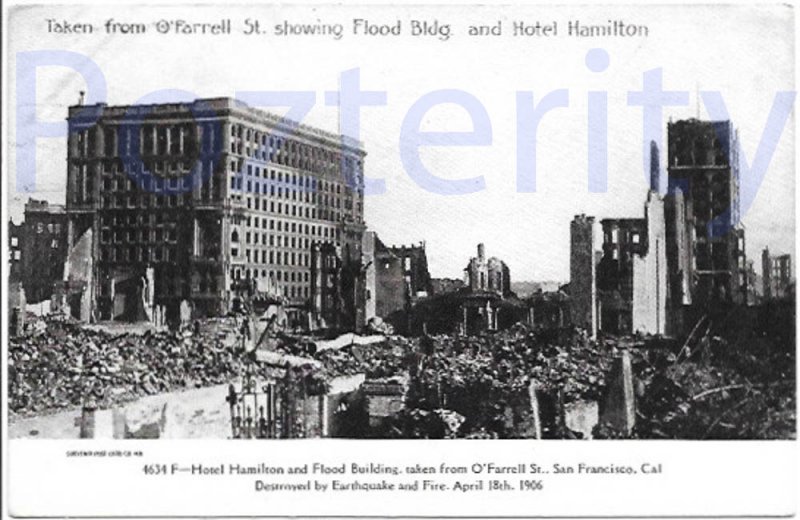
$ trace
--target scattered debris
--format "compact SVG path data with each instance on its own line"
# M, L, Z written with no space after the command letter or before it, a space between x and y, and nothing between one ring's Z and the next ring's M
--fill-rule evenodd
M276 331L269 347L246 352L241 317L206 319L180 332L120 330L83 327L64 317L32 318L27 335L9 340L9 403L13 414L38 414L79 406L92 399L102 408L152 394L230 382L241 376L244 362L260 359L259 369L268 380L279 380L289 368L302 396L328 393L330 381L343 376L359 376L371 381L407 380L407 389L377 430L362 432L355 426L342 429L352 435L416 438L506 438L535 436L537 423L546 439L582 437L551 418L564 404L602 402L613 358L626 351L630 353L637 423L631 432L621 432L602 422L591 431L593 438L734 439L795 438L795 337L787 324L794 323L794 313L748 309L700 319L685 342L655 337L600 337L596 341L574 328L544 329L518 324L500 332L469 336L436 335L413 338L380 334L371 336L344 335L329 341ZM355 401L347 405L347 424L357 425L366 418ZM536 385L541 421L534 421L529 390L532 380Z
M183 388L207 386L227 382L239 375L243 360L238 342L224 343L217 327L210 327L197 335L147 331L140 335L127 332L115 335L107 331L86 329L62 317L36 321L35 333L9 341L9 406L17 414L39 414L81 405L91 397L103 408L115 403L126 402L139 397Z

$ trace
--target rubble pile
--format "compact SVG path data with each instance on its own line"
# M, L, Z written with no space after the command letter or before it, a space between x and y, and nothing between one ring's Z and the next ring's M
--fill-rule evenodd
M148 332L141 336L130 334L114 335L103 331L87 330L68 322L49 320L44 329L30 336L11 339L9 345L9 406L12 411L19 414L43 413L81 405L91 400L101 408L147 395L190 387L207 386L227 382L239 375L242 360L240 343L230 340L226 324L191 333Z
M425 369L429 373L440 373L450 387L461 387L465 378L474 377L514 391L526 390L531 380L535 380L539 389L546 392L562 389L567 402L579 399L597 399L605 386L605 375L609 368L615 347L608 343L598 344L586 340L578 331L567 329L557 334L535 331L523 325L519 324L503 332L476 337L435 336L432 359Z
M780 373L764 372L755 378L753 372L771 363L768 359L751 360L753 366L747 372L738 370L714 357L674 363L670 357L650 374L643 374L645 390L637 401L637 424L633 436L640 438L689 439L786 439L795 437L795 400L794 379L774 377ZM724 357L732 356L729 350Z
M635 370L639 388L637 392L637 424L631 437L669 439L796 439L795 341L793 309L783 315L771 309L739 309L718 320L709 334L695 341L688 341L677 353L665 351L651 352L648 361ZM602 424L596 437L606 437Z
M605 384L605 374L610 364L613 350L610 346L589 342L575 330L564 330L557 333L534 331L522 324L500 333L475 337L433 336L429 354L414 372L413 385L406 403L411 407L429 410L444 408L454 411L466 417L461 430L464 435L511 437L520 435L515 430L524 419L516 416L530 413L529 386L533 380L539 391L550 393L562 390L565 401L599 398Z
M365 374L368 379L374 379L390 377L394 376L405 370L408 358L415 349L416 340L399 336L392 336L383 341L366 345L351 345L336 349L329 349L314 353L313 358L322 363L326 374L330 378L360 374ZM278 350L285 353L295 355L308 355L308 345L302 341L295 342L283 342L278 346Z
M391 437L422 436L435 439L441 436L506 437L520 436L519 425L527 419L521 415L530 413L529 385L534 379L539 390L548 393L560 391L566 402L581 399L599 399L605 385L605 377L616 349L614 341L596 343L589 341L578 330L536 331L525 325L519 324L502 332L469 337L442 335L412 338L388 335L384 341L367 345L351 345L317 352L312 356L323 365L328 378L364 373L368 379L388 378L409 372L411 384L405 399L406 410L391 421L383 433ZM277 350L294 355L308 355L311 350L304 340L281 342ZM456 428L446 428L439 418L442 414L463 417Z

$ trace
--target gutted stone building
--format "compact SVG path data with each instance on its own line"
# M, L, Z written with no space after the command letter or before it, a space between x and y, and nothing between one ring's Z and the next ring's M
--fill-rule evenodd
M524 306L511 291L510 271L506 263L497 257L486 258L484 243L480 243L477 247L477 256L471 258L465 270L467 286L460 294L459 305L461 316L461 332L468 334L472 334L487 330L491 331L504 328L517 321L524 315Z
M647 221L643 218L621 218L619 219L601 219L603 242L603 255L597 267L597 287L600 311L598 329L611 333L629 333L633 331L634 282L634 258L647 252Z
M345 273L360 272L349 265L361 261L361 240L363 232L363 173L365 152L361 144L351 139L294 123L226 97L183 103L123 106L70 106L67 191L68 241L71 247L90 231L94 259L91 306L98 319L111 319L131 314L147 292L152 291L155 305L164 307L168 319L176 319L181 301L190 301L194 316L215 315L228 311L264 279L281 294L288 305L322 314L321 301L330 295L313 294L324 285L313 274L315 243L326 255L335 254ZM328 300L346 303L358 292L351 281L337 280L337 297ZM149 267L153 269L152 286L145 276Z
M54 289L54 285L62 279L67 252L67 220L64 206L33 199L29 199L24 206L24 221L18 226L9 221L9 230L10 276L12 280L20 281L25 291L27 303L36 303L51 299Z
M407 329L410 308L420 300L428 297L432 292L432 284L427 261L427 256L424 242L414 245L388 246L382 242L375 232L365 232L363 250L364 278L366 284L365 321L377 317L389 322L397 329L403 331Z
M665 221L663 199L653 190L649 190L644 207L644 218L606 219L601 221L603 232L603 255L597 267L597 287L599 307L599 329L614 334L646 333L651 334L665 334L667 330L667 298L668 288Z
M9 219L8 226L8 242L9 280L13 282L18 282L22 280L22 248L24 240L24 223L19 224L15 224L12 219Z
M481 242L477 247L477 256L471 258L469 263L465 269L466 280L471 291L489 291L494 292L502 296L508 295L511 291L510 271L507 265L503 261L496 257L487 258L485 254L485 245Z
M765 300L778 299L784 299L790 296L794 285L794 279L790 254L772 256L768 248L765 248L762 252L762 273L763 297Z
M668 269L667 260L667 233L665 217L665 202L658 192L660 175L657 144L651 142L650 186L644 203L644 218L605 219L601 221L603 236L602 256L597 267L597 281L599 328L605 332L617 334L646 333L651 334L667 334Z
M471 258L464 271L466 280L460 283L449 279L444 285L438 279L439 290L435 292L431 290L429 298L421 298L414 304L410 329L412 333L441 333L474 335L504 329L526 318L527 307L510 288L510 269L501 259L495 257L487 258L484 245L480 243L477 248L477 256Z
M428 267L426 248L426 243L423 241L417 244L384 246L387 253L401 259L403 273L407 280L409 285L411 295L414 300L426 297L432 292L431 279Z

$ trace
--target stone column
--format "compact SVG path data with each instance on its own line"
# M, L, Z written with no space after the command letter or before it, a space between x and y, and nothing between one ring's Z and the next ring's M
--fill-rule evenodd
M538 399L537 393L539 386L538 381L534 379L531 379L528 389L534 433L534 439L542 439L542 430Z
M616 431L628 436L632 431L635 424L635 400L632 369L630 354L627 350L615 358L608 379L604 401L600 416L600 422L606 424Z

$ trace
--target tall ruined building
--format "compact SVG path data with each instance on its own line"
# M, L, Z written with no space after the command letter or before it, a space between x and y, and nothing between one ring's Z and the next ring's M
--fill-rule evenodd
M666 252L666 236L664 202L659 194L660 175L659 150L655 142L651 142L650 153L650 185L644 206L644 218L628 218L606 219L601 220L603 232L603 253L597 268L597 288L599 304L599 329L610 333L635 333L664 334L667 329L667 316L666 307L668 288Z
M596 335L597 327L597 297L595 280L596 276L596 267L594 245L594 217L583 215L576 215L571 224L570 271L570 279L569 290L571 306L571 320L573 325L583 328L592 336Z
M737 137L729 121L702 121L691 119L668 123L668 171L670 200L667 209L670 274L670 299L673 306L690 302L702 306L717 303L744 303L747 292L746 261L744 243L744 232L739 223L739 182Z
M70 107L67 192L68 244L72 248L87 236L93 261L87 287L92 314L98 319L137 318L148 314L147 301L163 307L169 320L176 318L181 300L189 300L195 316L225 314L238 299L261 287L284 298L289 305L304 309L315 303L348 307L358 290L345 274L359 271L347 265L360 262L363 224L363 173L365 153L360 143L342 136L296 124L226 97L183 103L110 107L104 104ZM331 254L344 264L343 272L330 277L328 268L336 263ZM312 272L316 266L327 266L322 272ZM311 260L317 252L325 254Z

